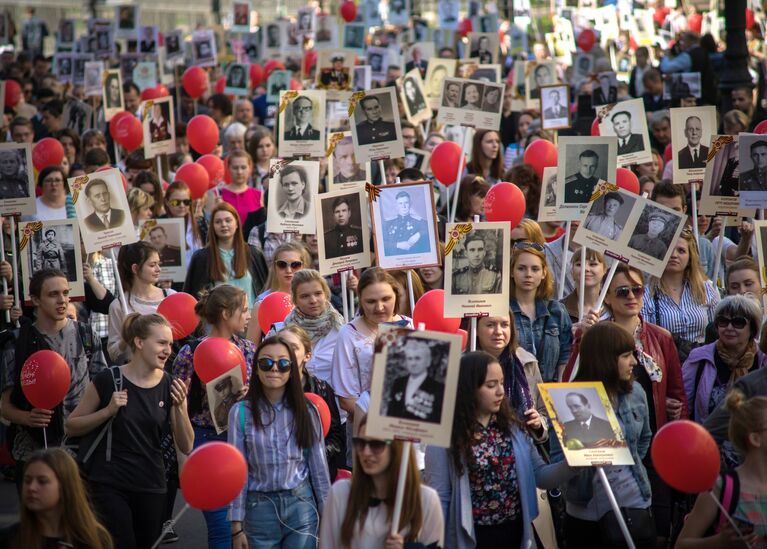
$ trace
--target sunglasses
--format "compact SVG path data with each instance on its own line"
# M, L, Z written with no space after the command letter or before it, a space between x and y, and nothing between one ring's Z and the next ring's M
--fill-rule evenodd
M391 440L369 440L359 437L352 437L352 443L356 451L363 452L367 446L373 454L381 454L386 447L391 445Z
M629 294L633 294L634 298L639 299L643 294L644 290L643 286L623 286L616 288L615 293L616 297L622 299L627 299L629 296Z
M280 373L285 373L290 371L292 364L289 358L281 358L276 361L270 358L266 357L262 357L257 360L257 364L259 369L264 372L268 372L272 370L275 365L276 365Z
M521 240L513 242L513 247L516 249L533 249L540 252L544 252L544 246L540 244L533 242L525 240Z
M170 206L175 207L185 206L189 207L191 205L192 201L191 199L172 199L168 201L168 202Z
M720 316L715 319L715 323L718 328L726 328L729 324L736 329L741 329L745 328L748 324L748 320L744 317L740 316L731 318Z
M279 260L274 263L279 269L284 270L289 266L293 270L300 270L303 265L302 261L294 261L289 263L283 260Z

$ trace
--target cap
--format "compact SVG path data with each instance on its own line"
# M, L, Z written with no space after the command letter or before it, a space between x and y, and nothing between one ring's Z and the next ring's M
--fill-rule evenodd
M611 191L605 194L605 202L610 199L617 200L620 204L624 204L624 200L620 193L615 191Z
M658 212L654 212L649 215L648 222L649 222L655 219L662 221L664 224L668 222L668 218L665 214Z
M338 62L343 62L344 60L344 56L338 55L334 55L331 59L332 64L333 63Z

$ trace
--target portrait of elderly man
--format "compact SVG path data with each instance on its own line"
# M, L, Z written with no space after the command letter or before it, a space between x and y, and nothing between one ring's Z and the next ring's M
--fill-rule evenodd
M618 155L621 155L639 152L643 150L644 146L643 138L641 134L637 134L631 133L631 113L627 111L623 110L615 113L610 118L614 132L618 140Z
M705 168L707 156L709 150L707 146L701 144L701 140L703 135L703 128L701 118L697 116L691 116L686 119L685 123L684 134L687 140L686 146L678 151L678 165L680 169Z
M443 383L437 380L430 371L434 359L431 347L427 342L412 337L405 343L403 360L407 374L401 376L394 380L389 391L388 400L387 416L437 423L440 421L442 411L445 387Z

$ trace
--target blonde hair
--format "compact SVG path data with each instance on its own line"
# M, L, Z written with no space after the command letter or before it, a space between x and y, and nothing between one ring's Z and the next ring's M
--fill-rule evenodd
M166 327L170 329L170 325L164 317L156 313L149 314L131 313L124 320L121 332L121 336L124 342L132 351L136 351L135 339L138 338L143 340L149 337L152 327L157 325Z
M684 229L680 235L679 239L675 245L678 245L679 241L684 240L688 246L689 261L684 271L684 279L689 283L690 291L694 301L699 305L703 305L707 304L707 297L705 285L707 277L701 266L698 246L693 233L688 229ZM650 290L650 294L653 296L657 295L658 290L668 294L669 290L666 286L662 278L652 277L649 284Z
M746 399L745 395L738 389L732 389L726 399L726 406L730 413L728 437L731 442L740 452L745 453L749 450L750 446L748 439L750 433L756 432L767 426L767 396L756 396Z
M298 287L302 284L313 282L319 283L325 295L326 299L330 299L330 289L325 279L316 269L305 268L294 273L291 283L291 296L294 303L295 303L297 299Z
M514 247L512 251L510 285L511 296L515 296L515 285L513 273L515 264L520 256L525 253L530 254L540 259L544 273L544 277L536 291L535 299L549 300L553 297L554 291L554 281L552 273L548 267L544 252L531 247L519 248Z
M298 241L291 241L282 244L276 248L273 257L269 271L263 290L279 291L279 280L276 274L277 269L276 264L281 254L285 252L295 252L299 254L304 268L309 268L312 264L311 256L304 244Z
M129 190L127 197L129 206L131 213L136 214L143 208L149 208L153 207L155 202L153 197L141 189L134 187Z
M539 224L535 221L526 217L516 226L525 232L526 236L526 240L542 245L546 244L545 238Z

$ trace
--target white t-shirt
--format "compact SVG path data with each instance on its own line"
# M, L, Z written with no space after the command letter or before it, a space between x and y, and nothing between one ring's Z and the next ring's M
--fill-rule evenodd
M60 208L52 208L44 204L41 197L36 197L36 209L37 211L35 215L21 217L23 221L31 221L38 220L42 221L63 220L67 219L67 214L66 205Z

